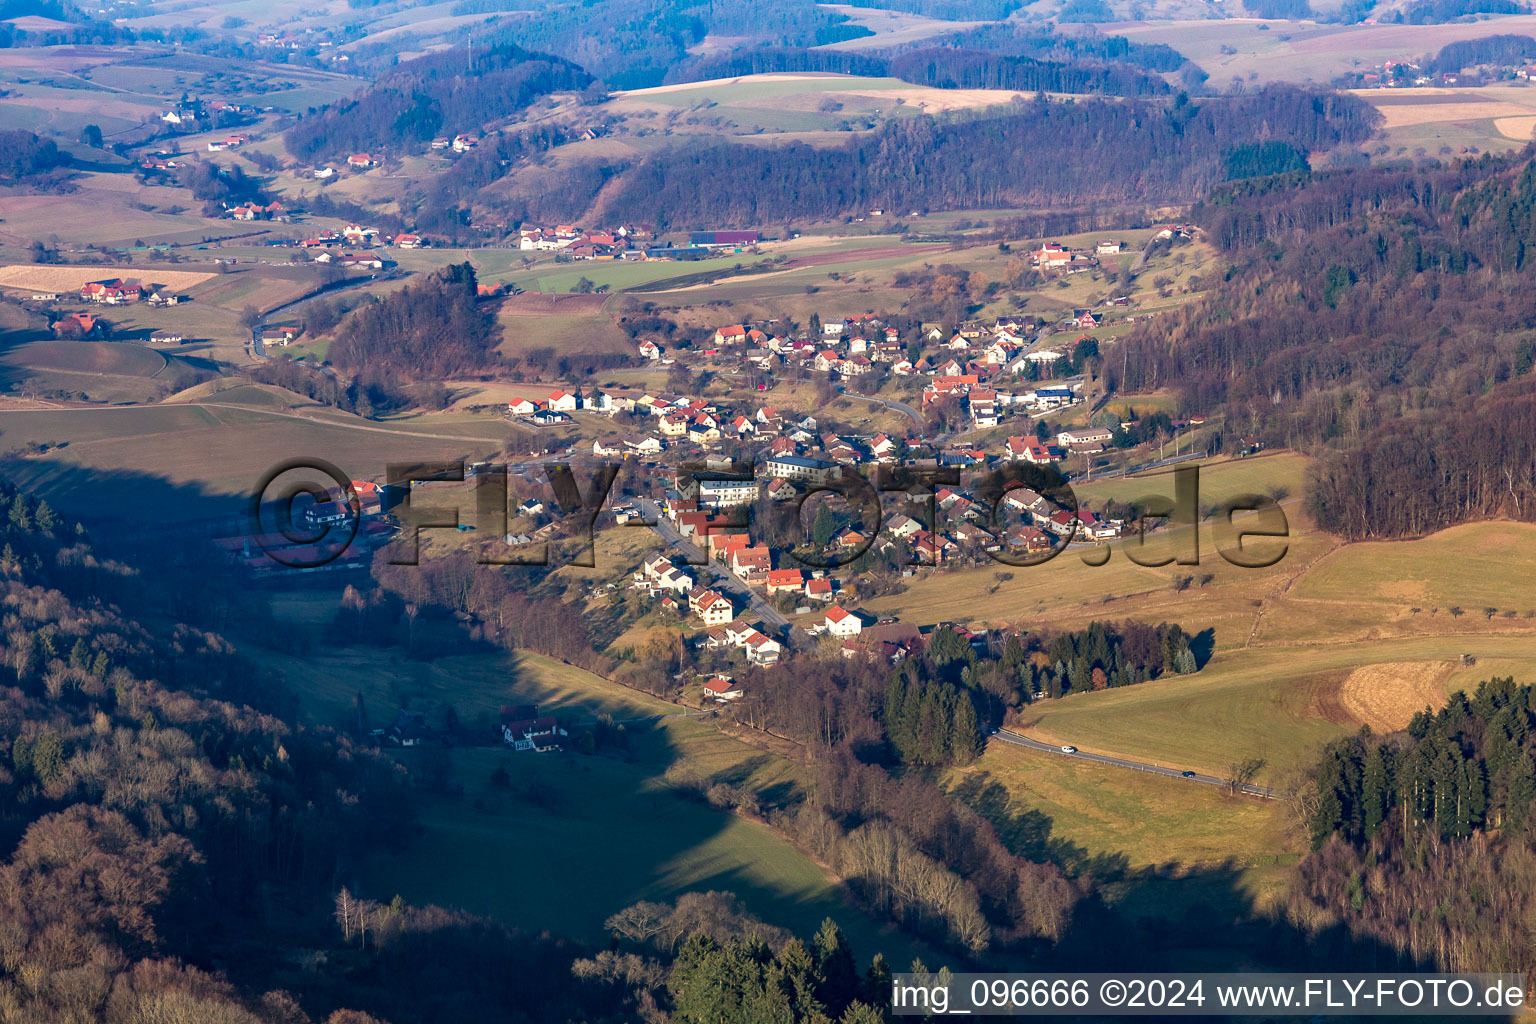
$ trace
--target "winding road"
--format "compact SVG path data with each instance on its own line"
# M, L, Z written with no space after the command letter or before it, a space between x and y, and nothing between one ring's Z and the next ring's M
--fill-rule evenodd
M1059 745L1048 744L1009 730L996 730L990 737L1007 743L1059 756L1141 771L1176 779L1224 788L1230 787L1228 780L1198 773L1186 774L1183 770L1107 755L1088 753L1076 750L1068 752ZM1244 794L1267 799L1274 796L1273 789L1250 784L1239 787Z

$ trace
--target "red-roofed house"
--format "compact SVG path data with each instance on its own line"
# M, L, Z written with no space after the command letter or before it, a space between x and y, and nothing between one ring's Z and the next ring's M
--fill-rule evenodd
M725 701L737 699L744 695L744 691L732 681L722 677L717 677L704 684L705 693L718 700Z
M765 580L766 591L770 594L798 591L803 587L804 570L791 568L769 571Z
M824 615L824 630L834 636L845 637L858 635L862 628L862 619L838 605L833 605Z

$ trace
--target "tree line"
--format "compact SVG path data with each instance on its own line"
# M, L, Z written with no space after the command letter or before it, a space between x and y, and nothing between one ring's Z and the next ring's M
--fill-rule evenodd
M945 119L919 118L899 120L839 148L813 148L797 142L771 150L725 142L705 142L669 147L627 168L610 167L588 187L603 187L602 216L612 220L637 220L664 228L688 225L751 225L804 217L829 217L875 208L910 209L1163 202L1195 199L1224 176L1223 155L1250 142L1257 129L1306 153L1368 138L1379 116L1358 98L1275 86L1245 96L1195 100L1183 93L1168 102L1086 100L1054 103L1039 95L1003 113L987 112ZM596 192L564 196L565 207L574 212L587 206Z
M1099 93L1116 96L1161 96L1171 91L1164 79L1126 64L1100 60L1057 60L1022 54L999 54L977 49L931 47L886 58L847 51L777 48L740 50L721 55L696 58L673 67L665 77L668 82L691 82L763 73L820 72L876 77L896 77L911 83L938 88L993 89L1029 92Z
M1300 865L1287 904L1293 918L1313 929L1342 926L1381 945L1404 962L1432 964L1443 970L1529 970L1536 961L1536 945L1527 926L1529 904L1536 892L1536 849L1532 842L1536 816L1536 741L1533 731L1532 687L1506 678L1486 679L1471 696L1457 692L1443 709L1417 712L1405 731L1380 737L1367 732L1329 745L1312 772L1312 781L1301 795L1315 852Z

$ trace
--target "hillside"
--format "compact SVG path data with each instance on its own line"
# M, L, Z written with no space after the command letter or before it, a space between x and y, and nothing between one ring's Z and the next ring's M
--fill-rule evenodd
M804 218L830 218L884 208L911 210L1046 206L1071 208L1096 203L1161 203L1193 200L1227 176L1227 157L1250 142L1254 123L1266 124L1271 140L1303 155L1366 139L1378 117L1368 105L1352 97L1275 87L1246 97L1194 99L1182 94L1167 102L1086 100L1054 103L1039 95L1012 108L950 118L905 118L833 148L818 148L794 141L766 153L757 145L701 140L669 145L635 162L585 161L569 170L566 192L534 198L505 211L515 218L577 217L597 198L599 217L655 224L660 227L753 226Z
M521 112L536 99L554 92L581 90L592 82L592 77L574 64L556 57L530 52L505 42L484 50L455 49L422 57L399 65L352 99L333 103L306 117L284 135L288 151L305 162L325 158L343 158L352 153L393 154L422 149L435 137L465 133L477 136L483 127Z
M1523 519L1536 515L1536 494L1527 475L1512 469L1532 459L1536 416L1536 303L1528 282L1536 267L1536 169L1528 153L1437 167L1291 175L1221 189L1195 213L1235 265L1224 283L1180 314L1172 326L1133 332L1108 370L1116 387L1150 388L1172 383L1189 409L1221 410L1234 429L1284 446L1321 445L1328 450L1309 487L1312 510L1321 528L1351 538L1415 535L1468 519L1501 514Z

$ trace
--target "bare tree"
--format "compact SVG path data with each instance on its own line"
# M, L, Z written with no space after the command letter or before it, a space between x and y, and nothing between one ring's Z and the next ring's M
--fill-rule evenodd
M1258 774L1265 766L1267 762L1261 758L1251 757L1242 760L1231 762L1227 765L1225 781L1229 795L1235 795L1253 783Z

